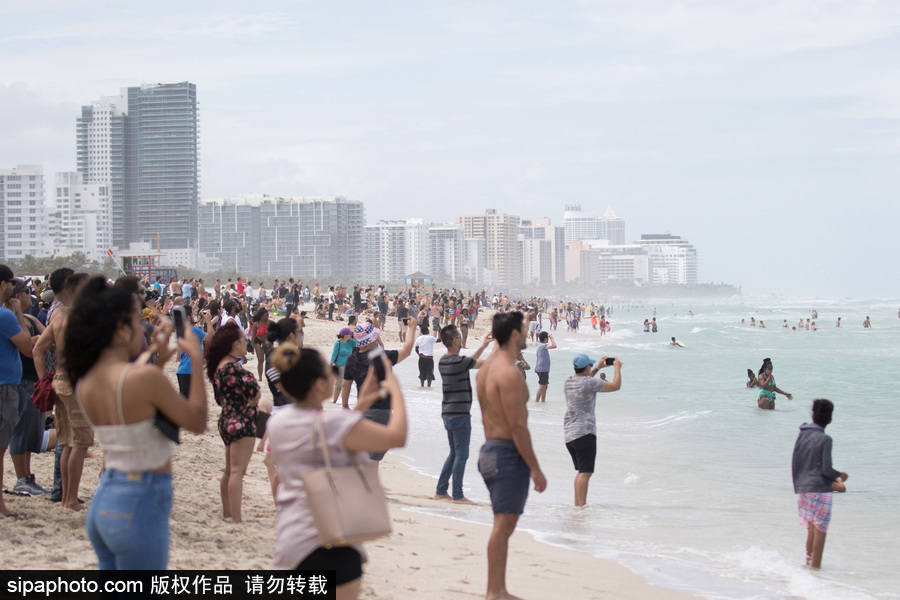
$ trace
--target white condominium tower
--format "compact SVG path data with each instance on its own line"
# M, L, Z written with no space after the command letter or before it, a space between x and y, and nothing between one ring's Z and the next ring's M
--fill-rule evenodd
M46 253L45 242L47 230L43 168L38 165L20 165L11 169L0 169L0 260L22 260L26 255L41 256Z

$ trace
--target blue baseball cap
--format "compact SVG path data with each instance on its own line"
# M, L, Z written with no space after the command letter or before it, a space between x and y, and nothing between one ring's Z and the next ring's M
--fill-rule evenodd
M576 369L582 369L589 366L593 365L595 361L587 356L586 354L580 353L573 358L573 364Z

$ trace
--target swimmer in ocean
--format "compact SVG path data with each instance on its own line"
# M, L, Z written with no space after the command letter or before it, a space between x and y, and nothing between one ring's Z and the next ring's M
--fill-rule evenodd
M758 383L760 390L758 398L758 408L768 410L774 410L776 392L785 396L792 401L792 395L779 389L775 384L773 373L773 365L770 359L765 358L758 374Z
M746 383L746 387L749 388L758 387L758 381L756 376L751 369L748 368L747 371L748 378L748 382Z
M677 342L675 337L672 337L669 345L680 347L682 347L684 346Z

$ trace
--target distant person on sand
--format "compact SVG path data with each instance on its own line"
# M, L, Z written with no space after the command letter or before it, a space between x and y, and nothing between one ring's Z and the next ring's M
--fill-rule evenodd
M479 358L494 338L490 334L486 335L480 347L470 356L460 356L462 334L456 325L449 325L440 330L441 340L447 349L446 354L439 359L438 367L442 381L443 394L441 415L448 439L450 450L439 477L434 499L450 499L453 503L472 504L463 494L463 478L468 457L471 434L471 414L472 394L470 370L480 368L485 362ZM447 494L451 478L453 484L452 497Z
M812 414L813 423L805 423L800 426L800 432L795 443L792 460L792 473L794 490L798 496L798 510L801 521L806 524L808 533L806 544L806 565L814 569L820 568L831 512L834 491L841 492L846 490L844 483L848 477L847 473L836 470L832 464L832 438L824 433L824 429L832 421L833 403L824 399L816 399L813 404Z
M683 347L683 345L678 342L677 342L675 337L672 337L669 345L680 347Z
M573 359L574 375L565 380L564 389L567 408L564 418L564 440L577 472L574 485L575 496L574 503L576 507L582 507L586 504L589 481L595 469L596 449L596 393L601 392L613 392L621 389L621 362L618 358L614 359L615 373L611 382L593 377L606 365L606 357L601 358L593 368L594 361L584 354L577 354Z
M480 451L478 466L490 494L494 520L487 550L488 570L486 599L511 598L506 586L506 569L509 540L524 509L528 493L529 479L533 480L535 491L541 493L546 489L547 483L534 452L527 423L527 409L528 389L515 364L517 355L525 348L527 340L527 325L521 312L495 313L492 324L492 332L498 346L482 367L476 379L477 394L481 409L486 440Z
M776 386L773 374L773 365L770 359L765 358L758 374L758 383L760 390L758 398L758 405L760 409L774 410L775 404L776 393L780 393L792 401L792 394L783 391Z

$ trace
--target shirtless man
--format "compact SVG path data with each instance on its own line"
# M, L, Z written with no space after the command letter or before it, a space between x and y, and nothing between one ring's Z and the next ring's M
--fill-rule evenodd
M56 374L53 379L53 388L58 398L55 407L55 421L57 433L57 444L64 446L60 458L60 474L62 485L62 507L75 511L83 510L77 496L87 451L93 444L93 432L74 396L74 392L62 364L56 363ZM64 345L64 334L70 306L78 285L89 276L85 273L77 273L67 277L63 290L55 298L63 303L53 312L46 328L38 340L33 350L35 369L39 380L48 372L44 352L55 345L55 356L61 356Z
M514 531L519 517L523 512L528 493L529 479L533 480L535 490L540 493L546 489L547 482L534 453L527 424L527 402L529 393L524 379L515 364L516 358L526 346L528 327L521 312L497 313L492 321L492 333L498 347L483 364L476 380L477 394L481 409L486 440L480 451L478 466L490 494L494 517L493 528L487 548L488 559L487 600L517 599L506 590L506 569L509 538Z

